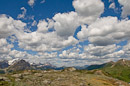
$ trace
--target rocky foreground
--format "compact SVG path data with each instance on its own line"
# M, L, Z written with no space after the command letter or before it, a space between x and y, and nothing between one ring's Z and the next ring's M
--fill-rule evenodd
M84 70L76 70L73 68L69 68L71 69L63 70L58 70L60 71L52 70L47 70L49 71L43 70L44 71L38 70L40 71L36 70L28 70L20 72L16 72L7 74L0 75L0 86L130 86L129 84L123 81L106 76L100 71L92 72Z

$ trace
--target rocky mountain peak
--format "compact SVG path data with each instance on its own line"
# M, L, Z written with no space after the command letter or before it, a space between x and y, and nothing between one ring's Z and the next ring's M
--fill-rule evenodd
M23 60L19 60L14 63L14 64L9 66L8 70L11 71L18 71L31 69L31 67L29 63L22 59Z
M118 60L115 64L116 65L129 66L130 66L130 60L120 59L122 60Z

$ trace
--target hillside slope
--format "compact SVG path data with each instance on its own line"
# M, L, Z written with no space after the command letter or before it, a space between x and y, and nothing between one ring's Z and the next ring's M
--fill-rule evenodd
M111 76L115 78L117 78L124 81L129 82L130 82L130 60L126 60L122 59L116 62L109 62L104 64L98 65L92 65L87 68L89 70L99 69L103 71L106 75Z
M120 59L122 60L120 60L116 62L112 65L106 66L101 69L109 75L115 78L117 78L124 81L129 82L130 82L130 61L128 60Z
M38 71L34 70L32 71L28 71L18 72L14 74L13 73L6 75L0 75L0 79L1 78L3 77L4 78L0 80L0 86L2 85L3 86L129 86L129 84L125 82L112 78L107 76L94 74L88 74L88 71L84 70L80 71L73 70L75 71L59 71L53 70L45 71L47 70L42 71Z

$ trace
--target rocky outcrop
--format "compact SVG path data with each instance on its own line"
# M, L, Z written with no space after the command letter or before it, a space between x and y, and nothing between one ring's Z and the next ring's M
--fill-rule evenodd
M76 70L77 69L73 67L70 67L66 68L62 71L70 71L71 72Z

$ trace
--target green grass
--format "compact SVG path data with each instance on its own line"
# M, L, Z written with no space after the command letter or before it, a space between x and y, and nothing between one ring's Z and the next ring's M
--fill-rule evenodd
M130 82L130 68L128 67L123 66L119 65L112 68L110 67L103 68L102 70L108 74L108 75L121 80L128 82Z

